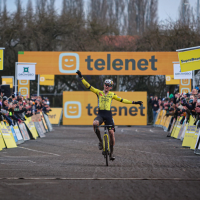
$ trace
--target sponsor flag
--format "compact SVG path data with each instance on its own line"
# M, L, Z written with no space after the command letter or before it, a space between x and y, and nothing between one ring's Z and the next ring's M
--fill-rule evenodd
M181 69L181 72L185 72L193 70L197 70L200 69L200 46L195 47L189 48L177 50L178 52L179 61Z
M192 71L182 72L181 71L180 64L178 63L173 63L174 73L174 79L192 79Z
M165 76L166 80L166 85L178 85L179 84L179 80L175 79L174 80L174 75L167 75Z
M30 64L25 64L19 63L21 64L17 64L17 79L20 80L35 80L35 65L34 63Z
M13 88L14 78L13 76L2 76L2 85L10 85L10 88Z
M55 76L53 75L40 75L40 85L43 85L54 86L54 82Z
M4 68L4 49L6 48L0 48L0 70L3 70Z

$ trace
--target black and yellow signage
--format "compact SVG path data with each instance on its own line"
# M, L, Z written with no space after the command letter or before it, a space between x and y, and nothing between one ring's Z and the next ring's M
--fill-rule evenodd
M0 70L3 70L4 68L4 49L6 48L0 48Z

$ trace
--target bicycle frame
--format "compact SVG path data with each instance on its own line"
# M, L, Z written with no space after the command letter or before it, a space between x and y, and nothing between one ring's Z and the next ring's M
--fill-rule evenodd
M110 145L108 133L108 130L106 130L107 127L111 127L113 125L103 125L99 126L96 126L96 128L100 127L104 127L104 132L103 141L103 150L105 153L105 139L104 138L107 137L108 145L108 150L110 153Z
M105 139L104 138L107 137L108 145L108 150L110 153L110 145L108 133L106 130L106 127L104 127L104 132L103 141L103 151L105 152L106 151L105 146Z
M103 151L102 153L104 157L106 160L106 164L108 167L108 159L109 161L108 157L110 156L110 144L109 140L108 131L106 129L107 127L111 127L113 125L104 125L99 127L104 127L104 131L103 142ZM98 128L98 126L95 127Z

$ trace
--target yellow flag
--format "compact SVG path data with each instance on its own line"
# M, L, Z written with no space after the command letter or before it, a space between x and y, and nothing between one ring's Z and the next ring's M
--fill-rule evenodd
M192 70L196 70L200 69L200 49L195 49L193 50L178 52L179 61L181 70L181 72L192 71Z
M3 70L4 66L4 48L0 48L0 70Z
M167 75L165 76L166 80L166 85L178 85L179 83L179 79L174 79L174 75Z
M40 75L40 85L45 85L54 86L54 78L55 80L54 75Z
M2 85L10 85L10 88L13 88L14 77L9 77L3 76L2 79Z

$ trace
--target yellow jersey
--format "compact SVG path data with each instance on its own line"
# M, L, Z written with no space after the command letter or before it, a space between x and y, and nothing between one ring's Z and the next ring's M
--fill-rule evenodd
M107 95L106 96L104 92L100 90L95 88L88 83L84 78L81 78L82 83L84 84L86 88L90 89L90 91L91 91L97 95L98 101L98 106L99 110L105 110L110 111L111 109L111 104L113 99L114 99L120 102L127 104L132 104L132 101L127 100L117 96L115 93L109 91Z

